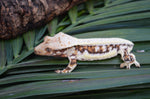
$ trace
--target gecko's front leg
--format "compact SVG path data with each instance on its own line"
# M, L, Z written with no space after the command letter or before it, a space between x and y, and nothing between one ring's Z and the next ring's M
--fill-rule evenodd
M54 72L59 73L69 73L74 70L74 69L77 65L77 63L76 54L71 54L73 55L68 56L69 60L69 64L68 65L65 69L61 70L57 70Z

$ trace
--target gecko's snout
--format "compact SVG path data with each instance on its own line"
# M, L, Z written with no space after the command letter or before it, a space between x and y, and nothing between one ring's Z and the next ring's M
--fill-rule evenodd
M37 54L37 52L34 48L34 54Z
M36 54L40 54L40 52L36 50L36 47L34 50L35 55Z

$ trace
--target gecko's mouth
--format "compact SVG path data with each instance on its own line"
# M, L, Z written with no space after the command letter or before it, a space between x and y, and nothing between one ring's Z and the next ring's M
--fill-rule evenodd
M40 53L40 51L36 51L34 48L34 54L39 55Z
M34 50L34 54L37 54L37 51Z

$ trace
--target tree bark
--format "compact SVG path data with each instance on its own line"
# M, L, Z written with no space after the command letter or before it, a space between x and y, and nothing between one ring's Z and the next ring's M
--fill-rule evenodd
M51 21L54 17L59 15L67 11L72 7L75 5L85 1L87 0L0 0L0 38L3 39L8 39L13 38L20 34L24 33L30 30L46 24Z

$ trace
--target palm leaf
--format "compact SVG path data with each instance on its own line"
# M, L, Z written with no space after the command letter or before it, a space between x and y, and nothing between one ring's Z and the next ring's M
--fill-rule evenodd
M150 14L149 12L150 8L150 4L149 0L104 0L106 1L98 0L94 1L90 0L83 4L82 4L73 8L63 17L60 16L56 18L47 25L39 29L34 30L27 33L15 39L7 41L0 41L0 72L1 76L0 81L0 99L10 99L27 98L48 99L53 97L57 99L69 98L69 99L86 97L87 98L101 98L99 97L108 98L126 98L130 99L137 98L149 98L150 68L150 47L150 33L149 35L150 27ZM134 68L134 65L131 70L119 69L119 65L122 61L120 60L120 56L114 57L115 58L99 61L91 61L93 62L85 61L78 61L78 67L72 73L68 74L55 74L53 70L65 68L68 63L68 59L57 58L51 57L37 56L33 54L33 48L38 44L42 42L45 35L54 36L58 31L62 31L79 38L85 38L118 37L128 39L134 42L135 46L133 52L142 66L141 68Z
M5 47L5 43L2 39L0 42L0 69L3 69L5 67L6 61L6 56Z

